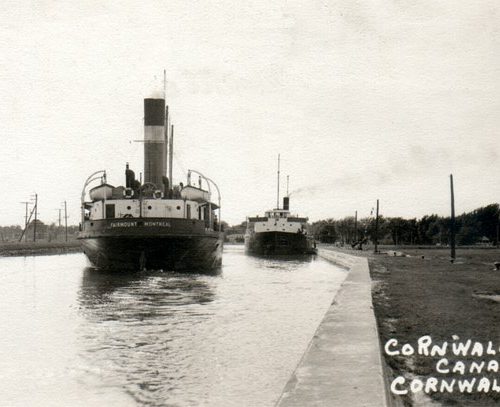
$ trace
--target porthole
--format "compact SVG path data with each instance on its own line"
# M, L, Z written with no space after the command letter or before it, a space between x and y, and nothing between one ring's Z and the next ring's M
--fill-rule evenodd
M149 209L147 210L151 210L152 208L152 207L150 204L147 208Z
M127 210L131 210L131 206L127 206Z
M177 206L176 209L179 210L182 208L179 206Z

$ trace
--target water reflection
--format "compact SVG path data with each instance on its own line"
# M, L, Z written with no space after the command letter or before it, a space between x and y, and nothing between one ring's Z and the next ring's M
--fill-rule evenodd
M196 322L210 318L211 312L204 305L214 300L213 280L220 277L202 275L159 272L119 273L104 272L87 267L83 272L79 298L80 310L87 322L82 326L81 337L82 350L81 358L87 362L87 373L97 375L96 380L101 382L104 387L121 387L140 404L155 406L163 405L168 393L176 390L173 384L181 382L190 358L189 352L178 352L178 349L189 345L189 338L196 332Z
M315 255L281 255L277 256L273 255L246 254L250 260L254 262L254 265L260 269L263 268L278 270L289 272L291 272L302 269L315 260Z
M214 295L207 282L203 280L204 276L197 274L182 274L157 271L131 272L125 272L121 273L98 270L94 268L88 267L83 270L81 286L79 293L80 304L89 309L95 308L99 304L121 300L120 292L125 291L132 295L134 300L147 305L161 306L168 305L173 302L179 306L179 299L182 304L199 303L205 303L211 301ZM211 275L215 276L219 275L220 271Z
M111 388L130 395L136 405L159 406L172 405L193 406L272 405L276 400L312 336L344 274L327 263L309 257L295 256L277 259L245 256L241 248L225 248L223 273L216 275L185 274L160 272L120 273L104 272L89 268L83 270L78 296L80 323L77 335L83 377L91 382L89 387L102 389L102 394L108 394Z

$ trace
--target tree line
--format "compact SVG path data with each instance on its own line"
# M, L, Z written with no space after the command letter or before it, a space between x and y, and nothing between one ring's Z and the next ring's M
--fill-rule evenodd
M378 225L378 240L380 244L401 245L446 245L450 244L451 222L451 217L444 217L433 214L419 218L406 219L399 217L389 217L379 216ZM456 241L458 245L491 244L498 245L499 221L500 211L499 204L495 203L474 210L455 217L455 225ZM362 218L356 221L354 217L348 217L338 220L328 219L315 222L310 226L316 240L327 243L353 244L360 241L374 241L376 234L375 217Z
M48 225L37 219L36 236L36 241L64 241L66 236L66 231L64 226L59 226L54 223ZM18 241L21 236L23 231L23 227L16 225L12 225L10 226L0 226L0 242L13 242ZM35 221L31 221L22 240L25 241L32 242L34 238L35 229L34 226ZM71 240L75 238L78 231L78 226L72 225L68 225L68 239Z

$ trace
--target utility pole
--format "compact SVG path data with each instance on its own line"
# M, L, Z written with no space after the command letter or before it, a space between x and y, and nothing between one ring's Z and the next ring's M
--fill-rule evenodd
M35 211L35 207L33 207L28 218L26 222L26 225L30 225L29 224L29 223ZM26 226L24 230L23 230L21 235L18 241L21 242L24 235L25 238L27 231L27 226Z
M357 211L355 211L355 235L354 242L356 243L358 241L357 228Z
M23 201L22 204L25 204L25 223L24 230L25 232L27 228L28 218L28 207L29 201ZM25 233L24 238L25 236L25 243L27 240L27 236Z
M499 219L497 220L496 237L496 245L498 249L500 246L499 238L500 224L500 216L499 214Z
M55 236L56 240L59 240L60 231L61 223L61 213L62 209L60 208L58 208L54 210L57 210L58 212L58 227Z
M374 252L375 254L378 253L378 229L379 211L379 201L377 198L376 211L375 230L375 245Z
M36 235L37 217L37 193L35 193L35 198L34 215L34 234L33 241L36 242Z
M68 202L64 201L64 210L65 216L64 214L65 222L65 240L67 243L68 239L68 235L67 220L68 216L67 215L67 203Z
M451 217L450 234L451 256L452 262L456 257L456 251L455 244L456 246L455 237L455 214L454 195L453 176L454 175L450 174L450 179L451 201Z

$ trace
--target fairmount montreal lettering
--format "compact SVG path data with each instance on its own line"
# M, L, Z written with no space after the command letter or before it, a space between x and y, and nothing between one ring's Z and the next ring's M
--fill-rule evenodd
M151 227L169 227L171 226L169 222L161 221L146 221L140 226ZM109 225L113 228L122 227L137 227L138 223L135 221L133 222L113 222Z
M109 225L113 228L118 227L135 227L137 226L137 222L113 222Z
M161 221L146 221L145 223L144 221L144 226L153 227L159 227L157 226L164 227L170 227L170 223L169 222Z

